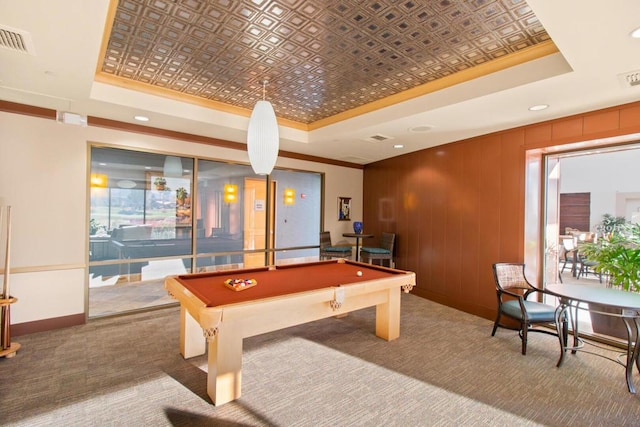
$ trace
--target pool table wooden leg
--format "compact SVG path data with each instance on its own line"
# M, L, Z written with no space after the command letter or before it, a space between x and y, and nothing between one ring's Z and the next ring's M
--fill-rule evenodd
M400 333L400 309L401 295L399 287L394 287L387 290L387 302L376 305L376 335L388 341L398 338Z
M190 358L204 354L206 349L206 341L203 335L203 331L200 325L191 315L185 307L181 306L181 312L180 317L181 321L180 326L180 353L185 358Z
M242 351L242 334L234 330L229 323L220 328L216 337L208 340L208 368L207 391L214 405L218 406L236 399L241 396Z

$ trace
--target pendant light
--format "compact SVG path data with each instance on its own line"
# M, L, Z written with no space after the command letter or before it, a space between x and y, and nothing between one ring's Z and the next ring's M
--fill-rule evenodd
M265 80L263 83L263 100L258 100L251 114L248 127L247 142L249 159L254 172L258 175L267 175L271 173L275 165L277 159L279 148L279 131L276 117L271 103L265 100L266 94L266 84L269 83Z
M167 155L165 159L163 170L163 175L166 177L182 177L183 173L182 163L180 158L176 156L171 156Z

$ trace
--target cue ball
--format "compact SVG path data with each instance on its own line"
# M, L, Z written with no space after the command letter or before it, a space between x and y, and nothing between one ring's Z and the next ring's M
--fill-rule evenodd
M362 276L363 275L362 271L357 271L356 275L358 276Z

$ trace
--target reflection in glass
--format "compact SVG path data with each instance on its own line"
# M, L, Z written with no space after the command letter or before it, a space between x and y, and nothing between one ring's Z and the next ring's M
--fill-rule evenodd
M322 199L322 175L317 173L275 170L269 177L255 175L250 166L112 148L91 147L91 174L105 177L100 186L92 186L90 191L89 256L90 317L112 313L108 300L127 294L129 303L139 308L173 302L166 298L162 283L167 275L288 263L316 261L318 252ZM122 312L130 309L122 305Z

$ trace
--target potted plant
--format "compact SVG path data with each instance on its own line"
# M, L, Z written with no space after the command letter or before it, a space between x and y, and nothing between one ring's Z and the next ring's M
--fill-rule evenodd
M154 180L154 185L157 191L164 191L166 188L166 179L163 177L156 177Z
M621 226L623 226L626 222L625 217L620 216L616 217L610 214L604 214L602 219L600 223L596 228L596 229L603 237L617 230Z
M185 200L188 196L188 191L183 187L181 187L176 190L176 197L180 202L181 205L183 205L185 201Z
M630 292L640 292L640 224L623 223L618 219L613 225L610 220L616 218L605 215L603 222L607 221L607 224L601 224L604 235L595 242L583 244L579 248L580 253L589 260L597 263L594 269L605 277L607 286ZM625 339L628 338L623 323L619 318L592 313L592 325L594 332L603 333ZM604 311L603 308L597 308L598 311ZM602 325L602 321L606 318L606 322ZM610 228L605 228L608 224Z
M106 227L98 222L95 218L91 218L90 220L89 229L89 233L91 236L96 235L106 229Z

